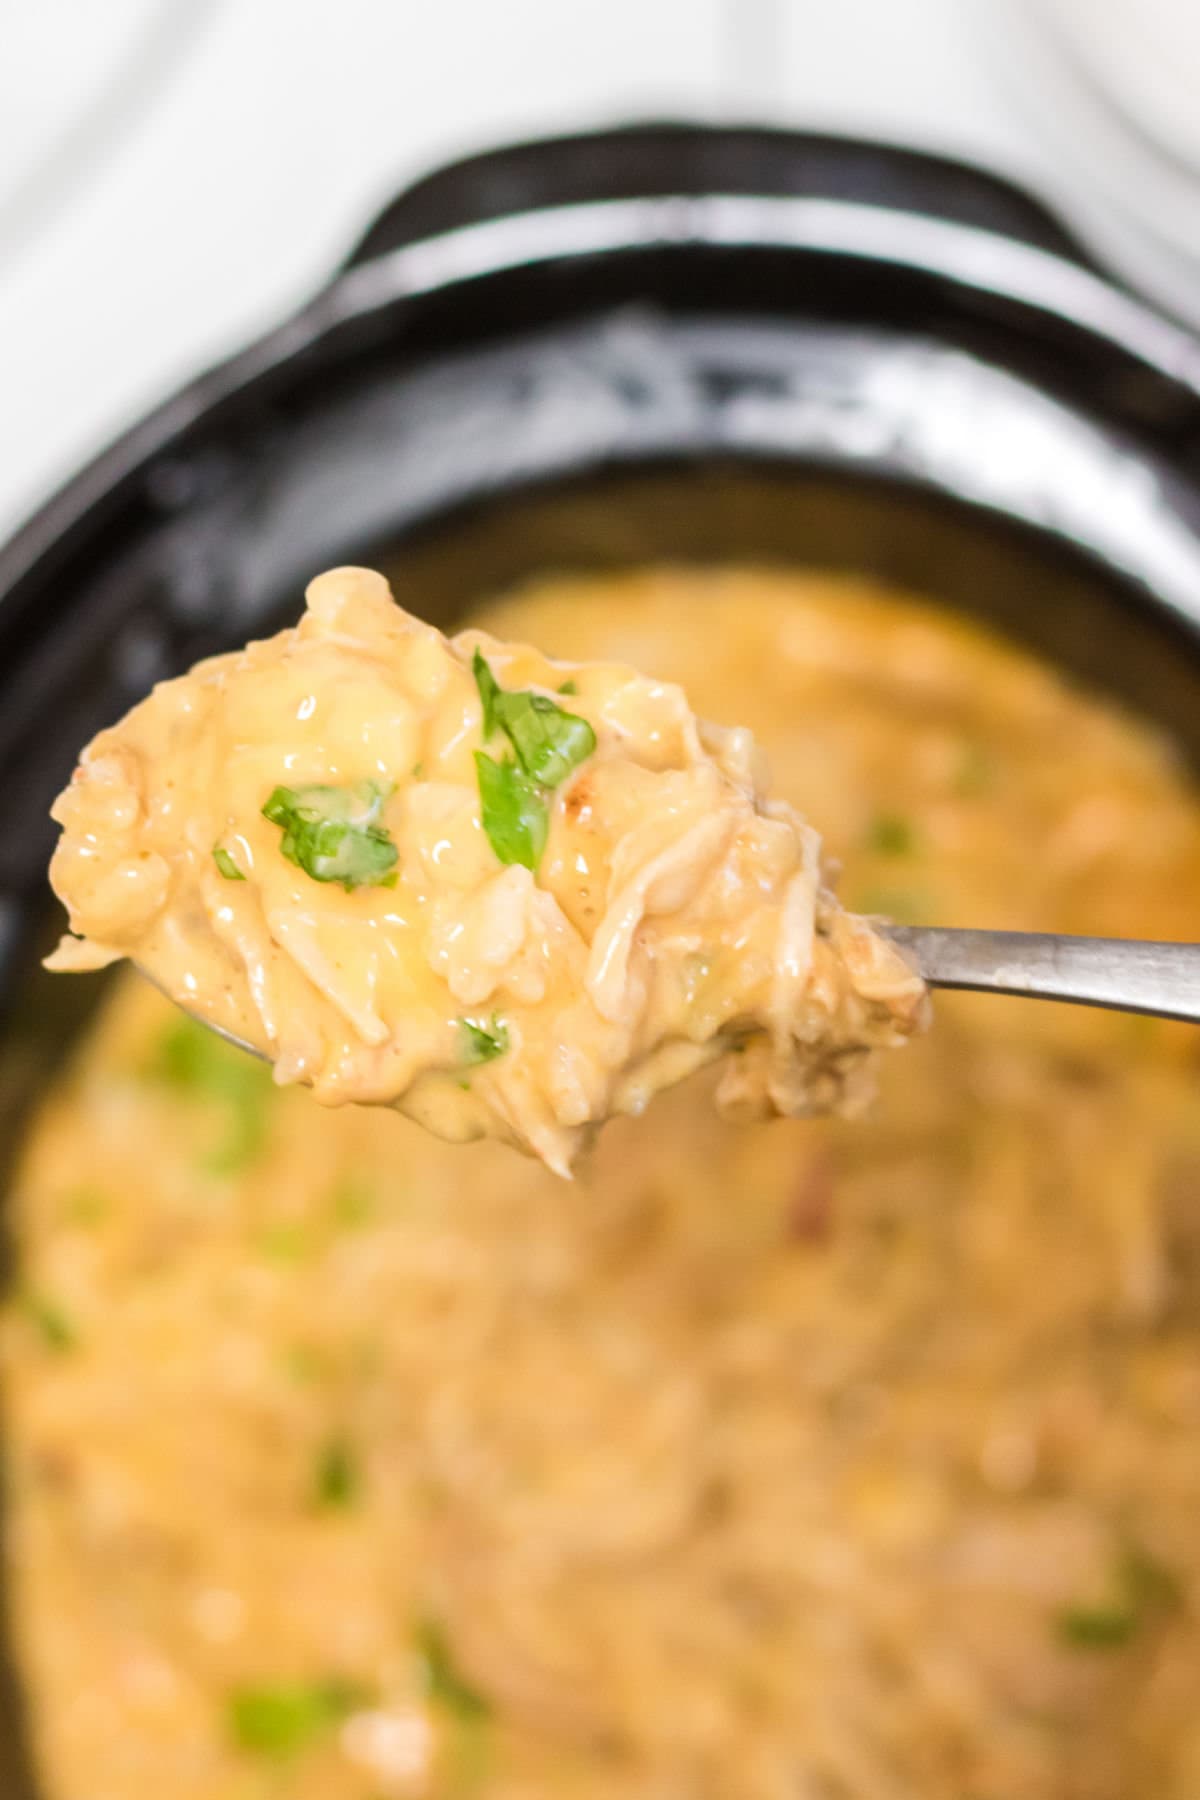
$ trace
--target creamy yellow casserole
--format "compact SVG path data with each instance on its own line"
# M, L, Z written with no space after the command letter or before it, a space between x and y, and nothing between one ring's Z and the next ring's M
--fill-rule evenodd
M605 1131L573 1190L496 1143L450 1147L381 1108L322 1108L199 1030L133 977L121 984L36 1126L12 1195L20 1271L4 1330L11 1595L38 1761L51 1800L882 1800L1195 1800L1200 1784L1200 1085L1192 1030L1069 1008L947 996L932 1031L883 1064L879 1102L864 1118L731 1126L713 1113L711 1068ZM845 581L734 570L548 584L479 615L481 628L577 660L618 661L682 683L700 714L759 735L782 795L823 831L857 910L964 923L1191 938L1200 905L1200 807L1193 784L1155 733L973 628L906 598Z
M861 1095L869 1050L903 1041L924 1018L924 986L892 945L838 906L823 877L819 835L784 802L766 798L752 734L699 722L680 687L610 660L562 662L473 630L451 640L397 608L381 574L349 567L314 580L300 626L166 683L88 747L53 812L64 829L50 872L74 928L49 965L72 971L130 956L178 1003L271 1056L279 1082L306 1081L321 1100L392 1103L452 1141L501 1135L565 1174L588 1129L614 1113L640 1112L654 1093L723 1054L738 1053L717 1098L746 1117L847 1108Z

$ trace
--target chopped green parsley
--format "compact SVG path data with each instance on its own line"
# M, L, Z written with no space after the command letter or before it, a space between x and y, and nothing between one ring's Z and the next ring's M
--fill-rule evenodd
M1093 1650L1121 1649L1144 1628L1178 1607L1181 1597L1179 1582L1173 1572L1138 1544L1129 1543L1121 1550L1112 1573L1108 1595L1094 1602L1073 1604L1061 1610L1055 1621L1061 1641L1074 1648Z
M234 1174L256 1158L265 1141L268 1114L277 1094L269 1065L228 1043L198 1022L183 1016L172 1023L160 1039L146 1074L182 1094L223 1104L229 1122L224 1136L202 1162L206 1172L219 1175Z
M549 827L548 807L539 787L527 777L514 761L496 762L482 751L475 753L483 828L498 859L506 865L521 864L535 873L547 842Z
M509 692L500 687L480 650L475 650L473 669L483 711L483 737L485 745L499 729L507 738L516 759L498 762L480 751L476 755L484 830L502 863L519 863L536 872L548 836L549 813L545 792L558 786L596 749L596 736L588 721L560 707L550 696L527 690Z
M394 886L398 852L387 830L379 822L392 787L367 780L351 787L316 785L295 789L277 785L262 808L263 816L282 829L281 853L317 882L340 882L347 892L362 886Z
M21 1298L22 1309L46 1348L59 1354L73 1350L78 1342L78 1332L70 1316L60 1304L41 1293L27 1292Z
M331 1438L320 1447L317 1455L313 1480L313 1500L318 1509L324 1511L341 1511L351 1508L361 1494L361 1473L356 1457L347 1442L341 1438Z
M246 877L238 867L229 851L219 844L213 847L212 855L220 873L225 879L233 881L245 881Z
M483 1721L490 1717L492 1709L488 1701L461 1672L457 1665L446 1633L438 1620L426 1619L417 1624L416 1645L425 1691L430 1702L443 1707L461 1721Z
M884 812L876 815L869 824L866 838L867 848L879 854L899 856L911 854L916 846L916 835L911 822L902 815Z
M507 1026L493 1014L490 1027L478 1021L464 1017L458 1020L459 1044L458 1054L460 1063L467 1065L486 1063L503 1055L509 1047L509 1036Z
M365 1690L355 1684L337 1680L308 1683L283 1683L242 1687L229 1696L228 1723L233 1741L242 1751L284 1760L302 1752L366 1702Z
M524 773L543 787L555 788L596 749L595 733L586 720L561 708L551 697L528 690L507 692L500 687L482 654L476 649L473 668L483 708L483 732L485 744L499 727L507 736Z

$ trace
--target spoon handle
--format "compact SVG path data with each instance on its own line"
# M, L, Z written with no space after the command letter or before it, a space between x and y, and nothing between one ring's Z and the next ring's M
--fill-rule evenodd
M1066 936L1023 932L889 925L883 931L897 946L911 955L925 980L934 987L974 990L1073 1002L1200 1023L1200 944Z

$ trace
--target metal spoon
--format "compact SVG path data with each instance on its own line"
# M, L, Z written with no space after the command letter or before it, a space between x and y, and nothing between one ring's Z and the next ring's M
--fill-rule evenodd
M1200 1023L1200 944L1148 941L943 927L882 924L877 928L911 958L925 981L933 988L969 990L1081 1004ZM200 1019L230 1043L259 1057L264 1053L224 1028Z
M880 931L911 957L930 987L971 990L1070 1002L1200 1023L1200 944L887 924Z

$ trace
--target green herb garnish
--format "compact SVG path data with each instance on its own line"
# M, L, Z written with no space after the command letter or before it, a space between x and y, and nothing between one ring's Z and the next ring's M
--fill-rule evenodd
M888 855L908 855L915 849L915 832L909 820L898 814L880 813L873 818L867 830L866 842L869 849L877 853Z
M486 1063L504 1054L509 1046L509 1036L507 1027L494 1013L489 1027L478 1021L463 1017L458 1020L459 1043L458 1056L460 1063L467 1065Z
M437 1620L427 1619L419 1623L416 1630L416 1644L426 1695L431 1702L443 1707L461 1721L481 1722L490 1718L492 1710L490 1703L460 1671L454 1659L449 1641L441 1624Z
M223 1103L229 1118L225 1138L202 1164L209 1173L221 1175L236 1172L259 1154L265 1140L268 1112L277 1093L268 1064L227 1043L195 1020L181 1018L170 1026L158 1045L146 1074L183 1094Z
M245 881L246 877L238 867L231 854L222 845L215 845L212 854L217 867L220 873L225 879L233 881Z
M78 1333L74 1323L61 1305L42 1294L27 1292L21 1298L22 1309L31 1324L36 1330L46 1348L60 1354L73 1350L78 1344Z
M344 1439L334 1438L325 1443L318 1452L313 1479L313 1500L318 1509L328 1511L340 1511L352 1507L359 1497L361 1489L361 1472L353 1452Z
M1059 1635L1065 1643L1075 1648L1101 1649L1120 1648L1129 1642L1140 1624L1137 1613L1129 1606L1072 1606L1062 1610L1057 1619Z
M498 722L496 707L502 691L480 650L476 647L472 667L483 710L483 738L485 742L493 735Z
M366 1701L365 1690L355 1684L341 1681L324 1681L311 1684L291 1683L246 1687L233 1692L229 1701L228 1720L231 1736L238 1747L247 1752L277 1758L289 1758L310 1747L313 1741L332 1729Z
M394 886L398 852L388 832L379 821L392 787L367 780L349 788L315 785L297 789L276 787L261 810L264 817L282 828L281 854L318 882L340 882L347 892L359 886Z
M528 692L500 695L496 708L498 718L516 753L523 770L531 779L548 788L556 787L596 749L595 733L587 721L562 709L547 696Z
M1122 1549L1113 1571L1109 1597L1096 1603L1074 1604L1063 1609L1056 1617L1057 1633L1066 1644L1079 1649L1121 1649L1144 1627L1180 1605L1181 1589L1175 1574L1138 1544L1129 1543Z
M483 731L485 743L499 726L508 738L524 772L540 785L551 788L559 785L596 747L595 733L587 721L561 708L550 697L527 690L510 692L501 689L478 649L472 665L483 708Z
M499 763L478 750L475 754L484 830L499 860L506 865L519 864L536 871L547 842L549 823L548 808L540 790L512 760Z
M561 708L550 697L530 691L507 692L500 687L482 653L476 648L472 666L482 705L484 743L500 728L512 746L517 761L497 762L482 752L475 752L485 832L502 863L520 864L536 872L548 836L549 816L544 790L558 786L596 747L595 733L587 721Z
M578 694L578 687L577 682L573 679L569 679L560 684L557 690L558 693L565 696L574 696Z

